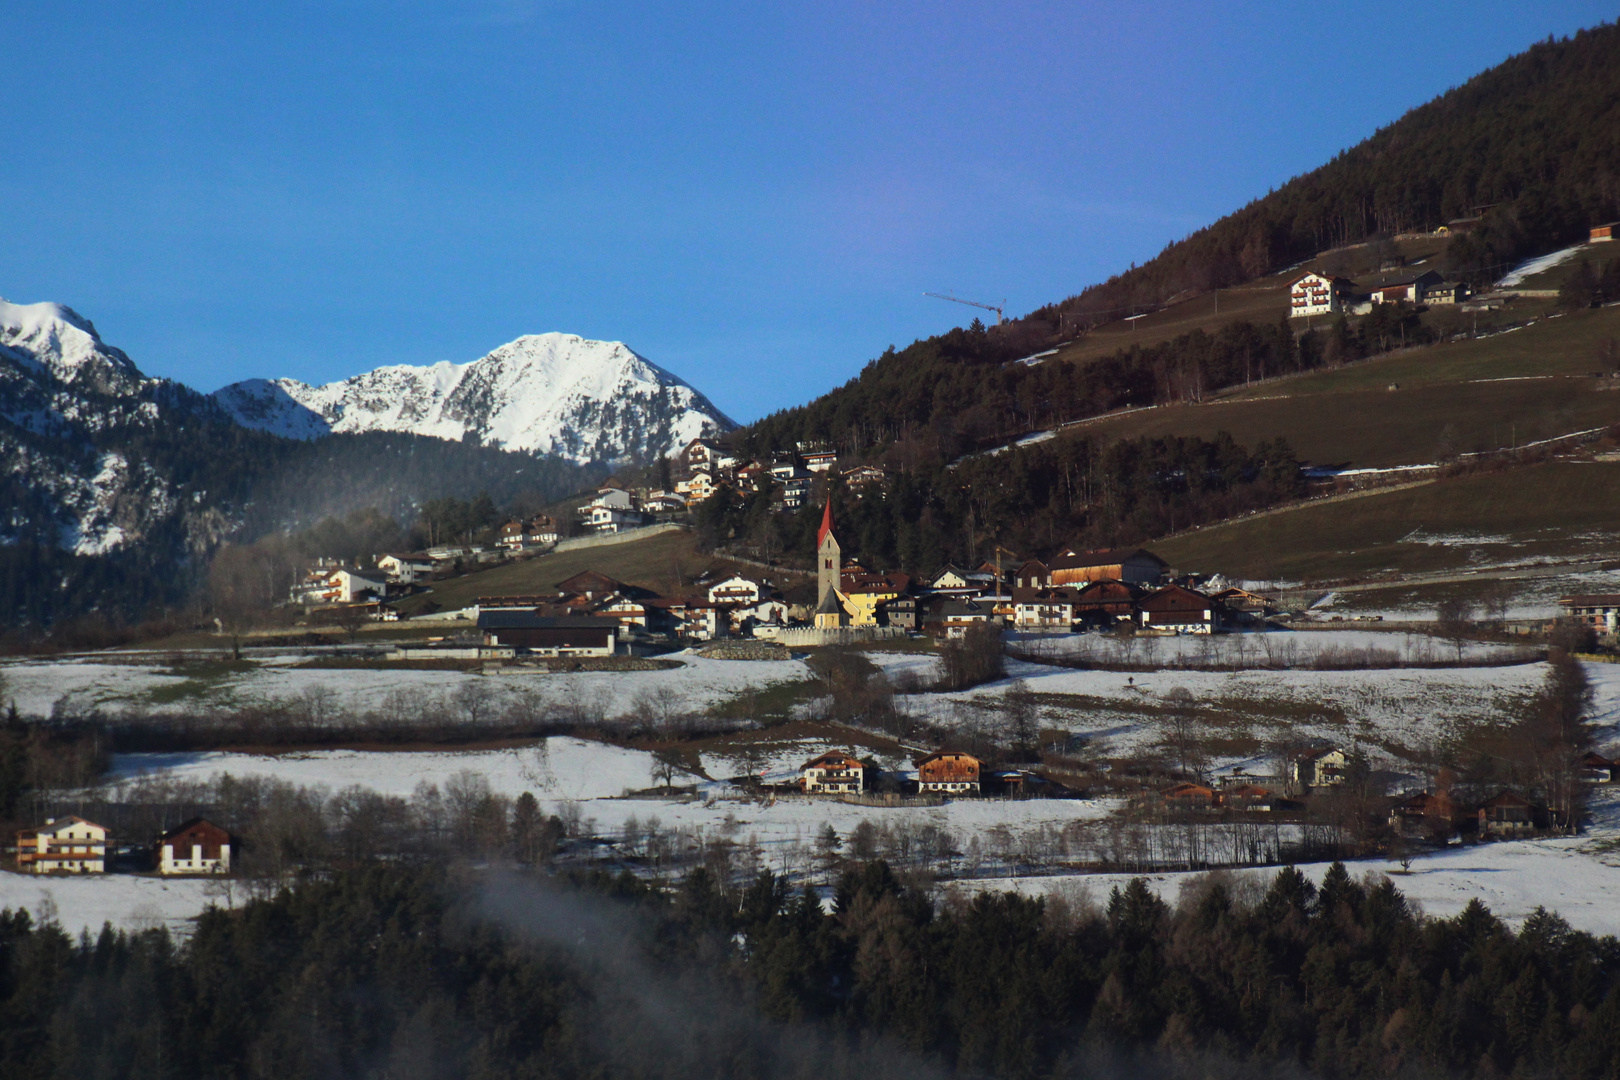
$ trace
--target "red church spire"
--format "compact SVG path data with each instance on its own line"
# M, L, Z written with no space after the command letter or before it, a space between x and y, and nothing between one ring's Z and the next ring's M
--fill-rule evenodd
M823 518L817 536L817 547L819 548L833 528L833 520L829 493L825 506Z

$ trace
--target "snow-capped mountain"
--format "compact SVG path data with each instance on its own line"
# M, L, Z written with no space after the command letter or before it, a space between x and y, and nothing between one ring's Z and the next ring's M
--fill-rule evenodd
M133 461L115 445L121 440L110 433L151 429L166 408L175 408L186 394L182 387L144 376L123 352L102 342L93 324L69 308L51 303L20 305L0 300L0 467L6 474L6 513L0 521L0 543L25 535L44 539L76 554L101 555L141 536L176 513L176 501L168 479L146 462Z
M483 444L509 450L559 456L577 462L639 461L676 452L693 439L726 431L736 426L694 387L618 342L595 341L560 333L523 336L470 363L388 366L318 387L287 378L238 382L216 392L214 398L242 425L304 440L332 433L379 431L407 432L450 440L474 437Z

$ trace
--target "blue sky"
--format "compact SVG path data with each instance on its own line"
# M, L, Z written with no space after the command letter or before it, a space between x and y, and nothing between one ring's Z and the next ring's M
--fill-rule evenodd
M882 350L971 320L973 310L922 296L932 290L1000 301L1018 313L1077 292L1331 156L1413 107L1536 41L1615 17L1613 2L1316 5L1314 26L1292 4L851 2L642 4L581 0L331 0L269 4L8 2L0 11L8 55L2 295L18 303L50 299L74 306L145 369L207 390L254 375L329 381L383 364L472 360L516 335L557 330L622 341L696 385L741 422L805 400L847 379Z

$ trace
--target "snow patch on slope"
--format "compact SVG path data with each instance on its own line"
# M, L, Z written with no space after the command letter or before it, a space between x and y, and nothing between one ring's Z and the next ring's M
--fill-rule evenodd
M315 387L293 379L254 380L225 387L213 395L241 424L296 438L314 438L329 433L377 431L406 432L456 441L472 435L485 444L509 450L559 455L580 462L643 458L676 452L690 440L730 429L735 424L693 387L617 342L592 341L573 335L552 333L522 337L469 364L390 365L337 382Z
M1572 258L1585 244L1578 244L1567 248L1528 260L1516 267L1496 283L1496 288L1510 288L1519 285L1526 279L1556 267Z

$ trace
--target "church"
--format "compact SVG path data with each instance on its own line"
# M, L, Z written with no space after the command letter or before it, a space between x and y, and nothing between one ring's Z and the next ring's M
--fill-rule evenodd
M817 593L820 599L814 617L814 626L818 629L837 629L847 626L849 622L840 590L842 568L841 547L834 533L830 496L829 494L817 538Z

